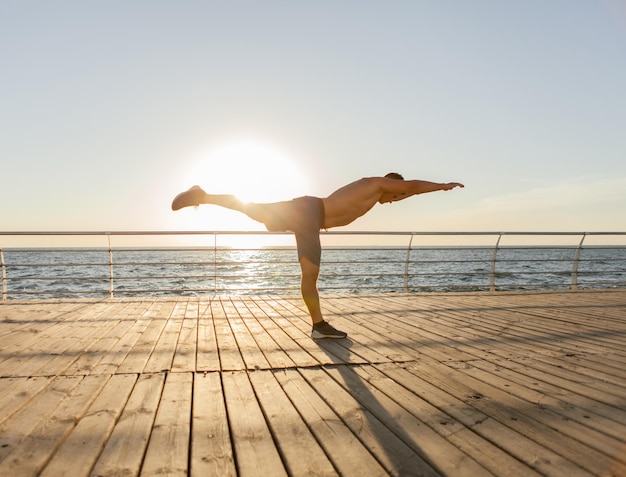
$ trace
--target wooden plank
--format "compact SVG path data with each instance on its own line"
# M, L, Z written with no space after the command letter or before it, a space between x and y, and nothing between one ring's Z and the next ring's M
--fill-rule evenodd
M507 448L512 454L519 453L520 443L525 440L530 444L531 440L536 452L517 455L522 461L532 455L541 456L534 461L537 471L563 476L584 475L593 475L592 467L602 462L605 456L554 430L542 422L541 415L524 412L524 404L511 395L503 393L463 373L438 363L431 362L426 365L412 365L408 368L415 373L425 377L436 386L454 395L479 396L472 402L472 406L481 410L496 422L504 424L517 434ZM481 427L486 423L492 424L490 419L474 427ZM500 445L507 446L502 439L498 439Z
M461 476L493 475L490 471L475 460L479 458L467 454L442 436L444 434L457 436L463 433L464 427L448 417L440 416L440 421L429 420L429 427L405 409L412 403L422 410L424 405L406 395L401 406L379 389L371 385L369 380L375 371L368 366L356 368L346 368L330 369L326 371L363 406L413 449L414 453L432 464L439 474ZM402 388L393 386L393 381L382 379L383 388L389 386L401 392ZM531 475L526 468L522 474L522 469L513 465L511 475L517 470L522 475ZM501 461L513 464L513 459L503 459ZM469 433L466 437L470 441L473 436ZM432 428L438 428L438 433ZM431 417L427 415L425 421Z
M192 372L196 371L196 360L198 337L198 316L199 314L198 303L190 301L187 304L186 310L182 320L182 324L175 349L173 361L171 368L172 372Z
M210 300L206 301L204 298L200 298L199 305L199 309L196 366L196 371L220 371L220 365L219 354Z
M347 356L346 348L343 347L335 348L336 355L330 348L323 348L318 345L320 344L311 338L311 325L303 320L302 315L302 310L296 307L292 304L284 297L277 299L269 297L263 297L267 306L272 308L276 312L270 316L279 328L280 328L308 354L316 360L315 365L321 364L344 363Z
M574 393L565 392L560 388L551 383L542 382L518 372L503 368L496 362L492 363L484 361L472 361L470 371L474 368L494 374L498 379L499 389L522 395L529 401L545 406L549 406L565 419L581 423L598 431L619 439L626 435L626 409L618 402L613 405L609 405L590 400Z
M146 454L144 464L141 471L141 475L150 476L161 474L173 476L177 475L186 476L188 463L190 432L190 415L192 395L192 373L169 373L167 376Z
M3 386L3 391L0 395L0 424L10 417L28 403L31 399L48 386L52 379L51 377L34 377L32 378L1 378L0 381Z
M442 385L440 380L433 380L427 372L431 365L406 364L403 370L390 365L382 365L378 366L387 374L391 374L403 386L443 409L453 420L457 420L470 428L479 436L513 456L532 469L546 475L567 475L571 470L572 464L553 453L545 449L531 439L518 433L507 424L510 419L499 420L494 417L490 408L478 409L473 405L475 400L488 399L471 386L462 386L457 378L453 386ZM573 475L579 475L582 469L575 467ZM447 375L440 379L445 380L451 379ZM563 470L559 472L560 465L563 465Z
M250 332L243 317L241 316L237 307L231 299L223 299L222 303L232 331L247 369L268 369L270 366L267 360L259 348L254 336Z
M145 367L143 371L149 373L154 372L163 372L171 370L178 340L183 322L183 319L187 304L186 301L178 301L175 305L162 330L160 335L156 341Z
M83 377L59 377L50 381L47 387L38 393L0 426L0 468L5 465L5 461L20 445L38 426L43 424L62 402L65 396L69 393L82 381ZM1 473L0 475L12 475Z
M277 324L276 319L282 317L262 299L256 297L253 303L248 302L248 306L255 315L259 317L264 317L259 319L259 323L268 335L270 335L279 348L289 357L285 367L290 367L292 362L294 366L314 366L319 364L319 361L306 351L301 345L302 340L298 341L294 339L288 334Z
M472 328L511 339L510 346L517 346L520 351L528 340L533 340L537 345L533 347L535 353L541 353L549 363L554 356L561 360L564 356L583 354L588 358L588 366L592 369L606 374L610 381L614 376L618 383L626 380L626 373L618 363L611 365L604 356L611 347L610 342L614 342L615 351L623 349L624 340L617 337L626 333L626 325L623 330L597 327L597 319L591 324L576 324L564 322L551 316L531 315L520 319L521 313L504 311L497 313L486 311L472 317ZM505 329L501 329L502 318L510 318L509 324ZM451 314L450 319L457 319L456 314ZM553 340L546 339L554 336Z
M618 398L625 392L625 387L597 380L592 376L588 376L583 379L579 373L569 371L560 365L555 366L546 364L537 359L529 359L517 353L506 344L496 340L485 350L484 341L480 347L475 345L467 346L459 350L458 359L462 359L461 354L484 360L489 355L505 359L501 366L517 369L523 369L546 382L558 383L563 389L583 395L601 402L609 402ZM438 325L435 320L431 320L431 330L444 337L449 326L445 325ZM531 356L533 347L531 340L527 346ZM597 382L597 386L588 386L593 381ZM449 360L452 353L447 353Z
M420 429L422 437L418 442L401 426L394 424L394 430L387 426L394 419L390 410L393 405L390 399L382 399L382 394L374 391L363 383L347 365L326 370L304 369L300 371L310 384L332 407L356 436L375 456L391 475L403 475L413 473L434 476L453 472L453 475L472 477L492 475L424 425ZM396 412L396 417L402 419L407 427L419 425L415 419L407 413ZM342 389L336 380L340 381L346 386ZM327 373L337 380L328 379Z
M221 370L240 370L246 367L240 352L239 348L232 331L224 308L222 305L222 299L213 299L210 304L214 323L216 339L219 351L220 367Z
M454 359L455 355L460 360L467 357L467 349L457 352L453 351L450 347L446 352L437 352L429 348L425 353L430 355L435 359L439 360ZM571 459L580 463L587 462L589 461L589 455L585 454L585 452L592 452L588 449L578 447L579 451L580 452L576 453L561 449L559 452L564 453ZM442 324L439 332L442 336L446 333L449 333L450 328L448 324ZM562 435L551 437L551 439L560 442L567 441L567 439ZM546 429L542 429L541 435L545 434L550 435L550 431ZM548 447L550 447L550 442L547 440L541 442ZM602 462L602 457L595 453L595 457L600 462ZM512 361L511 355L506 355L506 362ZM570 442L570 448L576 448L577 444ZM516 420L513 422L522 421L524 420L514 416L512 417ZM536 433L527 429L526 432L535 435ZM436 328L435 320L430 321L434 324L432 328ZM534 374L535 380L538 374ZM546 420L549 416L545 416Z
M334 299L331 304L327 305L327 309L334 310L339 315L343 317L342 328L349 333L350 339L359 343L359 346L351 345L350 351L359 354L369 363L379 363L391 361L407 361L415 359L416 355L413 348L406 345L404 340L397 335L382 322L376 314L356 312L353 310L359 310L362 304L362 298ZM371 327L376 322L376 328Z
M233 303L252 337L253 337L256 344L262 354L267 365L259 368L264 369L275 369L295 366L293 362L289 357L277 344L273 338L261 325L259 318L264 316L264 313L256 306L251 298L245 297L237 300L233 300Z
M12 447L10 456L0 463L0 475L36 475L40 473L52 454L74 427L76 422L81 418L107 381L105 376L87 376L80 380L61 400L51 413L45 415L29 433L16 445Z
M533 403L526 389L517 389L518 392L514 392L514 388L498 375L483 371L473 364L469 368L464 367L463 373L469 375L502 392L501 396L507 396L503 393L509 393L528 402L522 413L547 424L556 431L567 437L574 439L576 443L573 447L579 446L579 452L585 460L594 461L594 465L600 464L608 458L621 452L624 444L623 437L626 433L626 426L621 426L623 431L621 439L607 436L606 432L593 430L586 422L579 422L569 419L564 419L563 414L546 405L543 399L538 403ZM615 413L626 417L626 411L615 406ZM579 442L589 449L581 450ZM611 428L620 427L612 423ZM587 450L591 451L593 455L587 455ZM605 458L597 453L605 454Z
M107 355L114 353L119 349L124 349L118 344L122 339L130 333L132 328L136 322L133 318L134 311L140 306L139 302L128 302L124 308L119 308L114 314L104 319L112 326L108 327L102 326L102 332L97 336L74 343L76 358L67 366L62 370L62 374L70 376L74 374L87 374L97 367Z
M231 431L233 440L237 464L238 476L243 477L251 476L268 475L276 476L287 475L280 456L276 448L270 431L254 394L247 372L243 371L235 371L231 372L224 372L222 378Z
M471 357L486 360L490 352L504 359L502 366L518 366L526 369L530 367L535 368L545 374L545 380L552 382L558 381L561 386L569 391L579 393L603 402L609 399L613 399L619 394L622 387L611 386L610 383L602 383L601 389L596 389L585 383L579 383L580 377L577 373L571 373L562 368L548 367L535 359L531 361L518 359L515 354L499 351L507 346L495 341L488 351L485 351L485 344L484 339L490 340L490 338L478 339L474 338L472 342L477 345L464 345L460 339L448 344L445 350L438 351L432 345L422 349L425 352L429 351L431 356L442 361L453 359L468 359ZM418 327L419 334L431 342L443 342L450 337L450 329L454 330L460 336L465 335L464 331L454 327L447 323L439 323L438 318L430 318L428 328ZM404 318L396 317L393 322L393 326L407 337L415 336L415 326L405 322ZM458 348L457 358L453 358L450 351ZM436 356L431 353L438 352Z
M19 303L9 302L0 302L1 318L0 323L0 349L6 349L12 345L29 346L29 339L44 331L48 328L54 326L60 321L70 321L62 317L82 307L82 304L62 302L44 303L37 301L27 301Z
M486 353L481 349L486 345L481 343L480 347L462 348L461 354L450 353L450 347L446 353L449 357L458 359L460 365L473 359L468 369L488 363L490 359L496 364L492 365L499 375L505 373L517 380L522 379L531 386L535 388L539 387L551 389L551 394L562 401L566 398L568 402L587 403L586 408L590 407L589 401L574 393L553 385L551 377L544 377L543 381L536 378L541 375L528 368L530 363L526 360L517 364L511 362L515 354L497 355ZM435 319L431 319L431 330L436 331L442 336L450 335L450 323L444 323L438 326ZM594 415L594 410L586 411L582 410L579 414L588 416L586 418L580 417L579 421L588 426L591 424L590 417ZM612 416L619 419L620 415L615 406L610 406L603 415L607 417ZM570 407L563 404L554 407L561 415ZM606 407L595 401L592 406L601 411ZM537 398L544 401L550 397L545 394ZM535 348L527 344L526 347L531 351ZM498 349L506 348L506 345L499 345ZM467 334L457 329L456 333ZM436 359L442 359L441 353ZM570 420L572 416L565 415ZM466 336L471 339L470 334Z
M120 365L117 371L119 373L142 373L159 337L166 324L171 312L175 306L174 302L153 301L146 303L146 308L141 317L142 320L148 320L148 324L137 341L134 344Z
M353 433L350 429L329 405L329 401L324 400L310 385L298 371L293 369L288 369L274 374L277 380L312 432L339 474L347 476L360 475L367 469L368 476L385 476L390 475L362 442Z
M146 310L143 302L135 302L136 307L129 311L127 318L132 323L131 327L127 329L115 344L103 355L101 359L90 371L91 374L111 374L116 373L135 345L141 338L146 329L150 323L151 319L144 313ZM156 306L155 303L150 306Z
M67 363L74 359L76 353L69 351L76 341L85 340L90 343L94 334L98 332L98 326L90 326L92 321L97 320L111 308L113 304L106 305L100 303L90 308L90 314L83 312L76 315L80 320L71 320L60 322L31 338L27 346L23 346L24 343L10 347L6 350L12 357L3 362L3 376L17 376L17 370L27 376L44 375L55 375L62 371ZM82 351L82 344L78 351ZM52 366L52 362L57 364Z
M87 476L92 468L105 445L124 407L137 379L136 375L116 375L111 377L83 418L81 418L71 433L43 470L40 477L64 477Z
M462 399L449 394L408 372L400 365L385 363L371 367L361 367L354 370L360 377L394 400L422 422L456 446L461 451L470 456L495 475L500 475L505 468L507 477L531 477L539 474L503 450L496 442L492 442L473 430L475 425L489 419L488 415L472 407ZM405 426L406 433L414 428ZM417 427L414 431L420 433Z
M495 300L496 297L490 297L488 302L476 302L475 298L471 296L464 298L465 306L469 303L480 303L480 310L472 315L472 320L478 323L492 326L502 322L506 319L511 326L505 330L519 330L525 335L534 334L543 335L562 332L571 340L598 352L603 352L605 348L613 346L615 350L623 350L623 340L619 340L619 335L626 332L626 323L617 321L604 321L599 324L597 315L586 317L580 313L581 306L580 299L581 295L577 294L568 297L567 302L555 303L551 306L546 306L542 303L538 304L515 305L507 304L499 305L502 300ZM582 330L586 331L591 338L587 338L585 333L575 333ZM459 298L453 298L449 302L454 305ZM602 337L603 345L598 344L598 337ZM551 342L543 342L544 346L550 347ZM456 314L455 310L451 309L449 313Z
M151 433L163 386L165 375L161 374L144 374L140 376L124 409L122 414L106 444L93 469L91 475L96 476L121 475L138 475L142 464L143 458Z
M451 356L454 356L454 353L451 354L451 350L450 346L446 351L434 352L432 347L429 347L425 352L431 355L435 358L439 360L443 360L444 361L451 358ZM450 334L450 327L446 327L442 325L441 332L442 337L446 333ZM458 353L458 359L462 359L463 355L462 353ZM514 437L513 440L517 440ZM507 358L510 359L510 356Z
M112 309L109 314L100 318L101 323L95 324L94 333L86 335L81 338L76 337L71 346L44 367L38 371L42 374L62 374L66 375L87 374L101 361L103 357L125 334L133 324L132 320L127 319L128 315L132 310L131 303L127 303L117 309Z
M237 474L235 466L223 391L219 373L203 373L195 375L194 380L193 396L190 471L191 477L219 476L233 477Z
M55 333L49 331L55 329L59 326L81 317L81 310L85 308L85 303L39 303L35 305L27 302L15 306L8 302L0 304L4 319L0 323L2 334L0 338L0 349L7 351L0 363L4 367L4 359L9 358L14 354L33 345L42 334L52 337Z
M267 419L282 458L290 475L335 476L336 471L306 424L302 419L274 377L275 373L281 371L257 371L249 374L257 398Z
M608 365L601 355L594 359L594 350L586 349L584 343L580 343L577 337L586 335L586 329L577 329L574 333L570 332L565 334L545 330L544 335L537 331L537 325L531 333L511 325L506 332L499 332L493 338L502 342L497 344L499 352L508 352L514 355L530 359L545 372L556 372L561 375L577 376L576 381L581 382L588 380L600 380L606 384L605 391L619 396L626 393L626 372L614 366ZM602 343L597 337L595 342ZM572 363L575 358L578 364ZM489 327L485 332L489 333Z

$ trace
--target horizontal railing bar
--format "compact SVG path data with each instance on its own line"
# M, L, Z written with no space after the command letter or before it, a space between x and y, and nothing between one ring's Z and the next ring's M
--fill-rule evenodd
M26 252L40 254L52 252L59 253L72 253L76 252L106 254L109 250L108 246L96 249L90 249L79 247L59 247L55 248L47 247L20 248L14 247L5 247L4 250L15 252ZM405 252L408 247L391 247L383 245L373 245L369 246L345 246L341 247L327 246L323 248L326 253L341 252L351 252L379 250L383 252ZM119 253L173 252L215 252L215 247L197 248L188 248L168 247L137 249L124 249L111 247L112 251ZM412 245L411 251L437 251L441 252L453 250L474 251L482 252L492 250L494 246L483 246L477 247L473 246L455 245L429 247ZM297 248L293 246L285 248L276 248L272 246L264 246L256 248L244 248L218 247L216 252L220 253L247 252L274 252L278 251L291 252ZM577 246L566 245L544 246L499 246L501 250L511 251L544 250L576 250ZM626 245L589 245L581 248L585 250L626 250Z
M183 235L294 235L290 232L246 231L222 231L195 230L191 231L0 231L0 236L109 236L126 236ZM584 235L593 236L622 235L626 236L626 232L567 232L509 231L505 232L489 231L442 232L438 231L352 231L348 230L334 231L327 231L321 230L320 235L368 235L403 236L412 235L435 236L494 236L577 236Z

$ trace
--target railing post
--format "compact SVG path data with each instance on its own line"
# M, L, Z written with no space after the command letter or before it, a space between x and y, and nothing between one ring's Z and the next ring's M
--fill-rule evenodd
M111 244L111 236L110 232L107 232L108 247L109 257L109 298L113 298L114 283L113 274L113 256Z
M213 232L214 242L214 258L213 262L214 276L214 295L218 294L217 293L217 233Z
M571 289L574 290L578 289L578 269L579 261L583 246L583 243L588 233L583 233L582 237L577 248L573 264L571 283Z
M2 301L4 302L6 299L7 290L6 279L6 267L2 248L0 248L0 265L2 270L1 274L2 280Z
M409 265L411 250L412 243L414 236L413 232L410 237L410 241L409 242L405 261L404 272L404 292L407 293L408 291L408 273Z
M502 233L499 233L497 241L494 248L494 251L491 264L490 279L490 288L491 292L496 290L495 285L495 270L497 259L497 255L499 248L499 244L502 237Z

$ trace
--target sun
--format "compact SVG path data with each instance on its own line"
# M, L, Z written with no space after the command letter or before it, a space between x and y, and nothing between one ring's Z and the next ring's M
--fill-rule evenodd
M305 194L308 187L304 174L296 161L278 147L255 140L243 139L204 149L193 158L188 177L187 184L199 184L209 193L222 194L234 194L243 201L265 203L291 199Z
M232 194L246 202L269 203L292 199L310 193L310 185L302 165L302 159L298 160L284 149L269 142L252 139L237 139L208 146L198 150L179 163L177 169L181 173L171 177L172 187L172 196L194 185L200 185L208 194ZM211 205L204 205L200 207L190 207L168 214L169 227L179 230L255 231L265 231L264 225L254 221L242 213ZM263 242L258 235L238 236L221 235L219 239L219 245L256 247ZM207 237L184 238L185 244L205 243ZM291 240L282 236L271 236L271 245L284 245L283 240Z

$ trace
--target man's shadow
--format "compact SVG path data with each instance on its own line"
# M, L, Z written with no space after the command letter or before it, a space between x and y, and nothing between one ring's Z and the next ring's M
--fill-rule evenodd
M383 379L390 379L365 359L351 351L355 344L350 338L336 340L324 339L314 341L329 358L331 364L322 366L314 379L308 379L313 388L317 379L331 379L356 401L356 409L347 410L345 404L333 405L333 396L322 396L348 428L355 434L389 473L393 475L412 475L435 476L446 475L427 456L415 439L415 430L410 434L390 411L391 408L407 422L423 429L427 426L373 384L368 382L368 376ZM364 431L366 425L368 430Z

